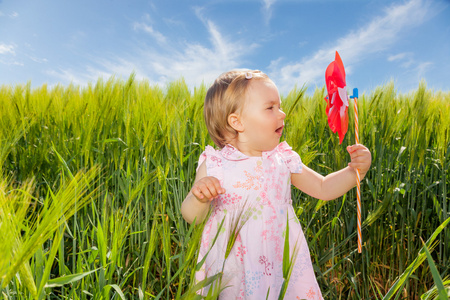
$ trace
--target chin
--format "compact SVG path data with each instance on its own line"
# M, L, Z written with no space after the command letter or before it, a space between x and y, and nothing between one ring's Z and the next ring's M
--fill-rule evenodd
M273 150L279 143L279 139L277 142L272 142L274 143L264 145L263 150L264 151L269 151Z
M273 150L276 146L280 143L281 137L277 137L272 136L268 137L262 138L258 140L255 140L253 144L255 147L255 149L257 149L260 151L265 152Z

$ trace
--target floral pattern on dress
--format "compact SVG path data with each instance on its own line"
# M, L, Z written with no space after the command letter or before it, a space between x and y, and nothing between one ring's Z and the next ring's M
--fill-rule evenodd
M223 271L222 284L224 288L218 299L265 299L270 287L269 299L277 299L283 282L282 267L284 236L289 233L291 255L296 242L298 246L298 254L286 293L285 299L323 299L313 271L309 250L300 224L292 207L290 173L302 173L302 163L300 157L285 141L270 151L263 152L261 157L248 157L231 145L227 145L221 150L215 150L210 146L206 147L199 160L199 165L206 161L207 175L217 177L226 193L218 196L212 203L212 212L204 227L199 253L198 261L205 261L196 274L197 282ZM236 221L236 216L241 216L240 222L246 221L238 233L234 246L225 260L227 243L230 238L230 229ZM209 286L202 288L200 293L207 295ZM286 231L286 222L289 222L289 232ZM219 232L219 227L223 220L223 227Z

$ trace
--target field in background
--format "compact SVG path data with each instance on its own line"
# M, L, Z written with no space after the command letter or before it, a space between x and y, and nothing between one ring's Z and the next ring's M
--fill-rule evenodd
M203 121L203 103L206 87L202 85L190 91L182 80L171 83L163 89L143 81L135 81L133 75L126 81L110 78L82 88L71 85L31 89L29 85L1 86L0 91L0 294L11 299L47 298L62 299L120 299L178 299L188 291L196 263L196 253L201 227L190 226L181 218L180 205L192 184L199 155L208 144L212 144ZM308 241L317 277L325 299L413 299L433 290L435 283L450 287L450 231L447 225L450 215L449 177L450 157L450 92L430 91L423 82L417 90L408 94L398 94L390 83L360 97L359 102L360 141L372 151L372 166L361 186L363 206L363 255L356 253L356 189L331 202L323 202L293 189L294 206ZM350 125L342 146L328 127L325 112L324 90L316 90L311 97L302 89L294 88L283 100L282 107L287 114L284 138L298 152L305 164L324 175L345 167L350 160L345 146L354 143L352 102L349 109ZM422 245L426 240L432 259L427 259Z

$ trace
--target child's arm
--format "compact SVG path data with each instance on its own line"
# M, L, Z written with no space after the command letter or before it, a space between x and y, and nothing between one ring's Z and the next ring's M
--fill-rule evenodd
M207 175L205 162L203 162L198 169L194 183L192 188L184 200L181 207L181 212L183 217L188 223L192 223L195 219L197 224L203 221L209 210L211 201L220 194L225 193L225 189L222 188L218 179Z
M340 197L356 185L356 169L360 169L360 178L362 181L371 165L371 153L366 147L360 144L357 144L352 146L348 146L347 149L351 156L351 161L347 167L324 177L311 169L303 165L302 168L302 173L291 173L291 180L292 184L302 191L311 196L319 199L328 201Z

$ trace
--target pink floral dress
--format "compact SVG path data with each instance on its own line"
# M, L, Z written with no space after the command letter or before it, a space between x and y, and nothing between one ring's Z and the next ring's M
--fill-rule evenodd
M227 191L212 201L212 212L205 226L202 237L198 261L205 259L201 268L196 274L197 282L223 271L223 276L220 286L224 288L220 295L219 299L266 299L270 287L268 299L277 299L283 282L283 253L287 221L289 224L290 256L297 242L298 252L285 297L285 299L323 299L313 270L308 246L298 219L292 207L291 192L291 173L302 173L302 163L300 157L286 142L282 142L271 151L263 152L261 157L248 157L229 144L220 151L208 145L199 160L199 166L206 160L207 175L216 177ZM233 224L238 224L239 231L231 252L226 250ZM205 296L211 286L206 286L201 292Z

